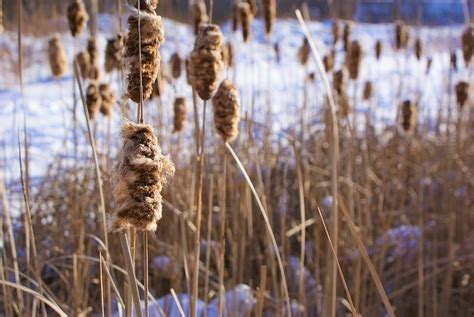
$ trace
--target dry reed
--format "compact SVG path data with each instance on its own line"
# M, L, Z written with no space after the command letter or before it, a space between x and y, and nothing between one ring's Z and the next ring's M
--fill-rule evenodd
M228 80L223 80L212 100L214 117L214 124L218 134L220 135L225 143L230 142L238 135L238 126L240 119L240 102L237 88Z
M66 70L67 60L65 51L63 46L60 40L60 35L56 33L50 41L49 39L48 48L48 53L51 70L53 77L60 78L64 74Z
M187 111L186 99L183 97L176 97L174 103L174 107L173 125L174 123L173 133L179 132L183 131L184 127L185 127Z
M86 28L89 17L87 13L84 5L83 0L73 0L67 8L67 17L69 24L70 30L73 37L76 37Z

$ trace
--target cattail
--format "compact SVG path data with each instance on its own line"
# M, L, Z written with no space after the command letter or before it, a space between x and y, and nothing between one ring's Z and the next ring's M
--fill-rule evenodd
M310 72L307 77L307 80L312 82L315 81L316 77L316 76L315 72Z
M99 91L101 99L100 111L103 115L107 117L111 115L112 114L112 110L115 103L115 95L113 91L109 85L105 83L99 85Z
M80 72L82 78L85 79L89 78L90 70L90 56L87 50L83 50L77 54L75 58L78 64Z
M310 49L308 40L305 38L304 37L301 47L299 48L298 55L298 59L301 65L306 65L309 59L309 57Z
M88 77L93 80L97 80L99 78L99 74L98 57L98 51L97 47L96 40L94 37L90 37L88 41L87 47L87 51L89 54L90 59L89 72Z
M218 133L223 139L224 142L231 142L238 134L238 126L240 118L240 103L237 88L228 80L223 80L216 93L212 99L215 127Z
M224 63L227 67L232 67L233 65L233 47L231 42L227 42L225 46L223 47L222 52L222 59Z
M89 17L85 9L84 4L82 0L73 0L67 9L67 17L72 36L77 37L86 27Z
M213 92L215 91L222 67L223 67L221 49L222 35L219 26L214 24L203 24L200 28L193 51L190 56L189 67L189 80L201 99L206 100L210 99Z
M151 1L140 7L140 12L134 7L128 20L129 30L125 45L126 49L125 55L129 60L128 87L128 95L135 103L141 103L141 97L145 100L150 97L153 89L153 84L158 76L160 63L160 54L158 48L164 41L164 30L162 20L154 11L156 8L156 1ZM138 21L140 17L140 21L141 37L138 31ZM142 84L143 90L139 89ZM140 52L141 54L141 65L140 62ZM139 50L141 44L141 53ZM140 44L139 39L142 39Z
M364 85L363 94L363 100L368 100L372 97L373 87L372 82L370 81L366 81Z
M277 41L274 45L274 49L276 60L277 63L279 64L281 60L280 48L278 43Z
M416 38L414 46L415 46L415 55L417 59L417 60L421 60L422 55L423 51L423 48L422 43L420 38Z
M426 73L427 75L430 71L432 64L433 60L430 56L427 60L426 67Z
M359 76L360 64L361 64L362 56L362 49L358 41L353 41L350 45L348 53L347 52L346 62L350 77L353 80L357 80Z
M169 80L169 76L167 73L167 69L165 65L161 61L160 63L160 69L159 74L153 84L153 88L152 95L154 97L158 97L158 98L162 97L166 88L167 84Z
M115 38L108 39L105 51L105 62L104 67L106 72L109 73L116 69L120 69L121 64L122 64L124 44L124 38L122 34L118 34Z
M377 60L381 60L380 59L382 53L383 47L382 41L381 40L377 40L375 46L375 56Z
M156 137L151 126L146 124L139 124L126 121L121 130L123 146L120 152L116 169L112 180L113 192L116 204L116 208L110 216L109 221L109 228L114 231L121 231L131 227L143 231L156 231L157 223L162 217L162 199L161 192L164 186L175 171L175 167L167 156L163 156Z
M407 48L408 44L409 36L409 32L408 28L402 21L398 21L395 26L395 44L396 50L399 50L403 48Z
M257 10L257 1L255 0L242 0L246 3L248 3L251 11L252 16L256 16Z
M186 121L186 116L187 110L186 99L183 97L176 97L175 101L174 102L174 115L173 119L174 127L173 133L176 132L181 132L184 128Z
M333 69L334 63L333 55L331 54L326 54L323 58L323 64L326 72L329 72Z
M97 112L101 106L102 101L101 99L101 95L96 81L92 81L89 85L86 91L86 103L89 116L90 120L94 120Z
M340 36L340 28L339 21L340 20L337 19L333 20L332 25L333 45L335 46L339 40Z
M462 34L461 40L463 56L466 66L469 65L470 62L472 58L474 50L474 27L472 26L468 26L464 32Z
M416 125L417 118L417 112L416 105L411 102L410 100L407 100L402 103L401 124L402 129L407 133L413 131Z
M338 107L339 112L342 117L347 117L351 111L350 105L349 103L349 99L345 91L342 91L341 93L337 95Z
M197 0L193 3L192 7L192 11L194 30L195 35L197 35L199 28L200 25L203 24L208 23L209 19L206 10L206 5L205 1L201 0Z
M274 22L276 15L276 0L262 0L263 14L265 25L266 34L271 34Z
M232 6L232 13L231 17L232 27L232 31L235 32L237 31L239 26L240 20L240 10L239 5L237 1L234 1L233 5Z
M244 42L248 42L250 38L251 29L251 25L253 17L252 12L250 6L247 2L241 2L239 5L241 24L242 22L242 34Z
M344 67L334 73L333 78L333 86L335 91L340 95L343 93L347 78L347 72Z
M468 96L469 90L469 83L465 81L461 81L456 84L455 88L456 98L458 105L462 111L462 109L468 100L469 94Z
M179 53L176 52L171 56L170 61L171 74L174 79L178 79L180 77L181 73L181 66L182 62Z
M344 51L347 52L349 48L351 35L352 31L352 23L351 21L347 21L344 26L343 33L343 41Z
M55 78L59 78L65 73L67 61L66 54L63 46L60 40L59 34L55 34L48 44L48 49L49 61L51 68L52 74Z
M458 68L457 61L457 56L455 51L452 51L450 57L450 63L452 68L453 68L456 72Z

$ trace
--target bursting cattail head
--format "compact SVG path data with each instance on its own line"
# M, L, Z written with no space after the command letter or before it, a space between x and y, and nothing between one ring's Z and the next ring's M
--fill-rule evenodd
M423 52L423 45L420 38L416 38L414 46L415 54L417 60L421 60L421 59Z
M429 74L432 64L433 60L432 57L430 57L427 59L426 66L426 74Z
M240 102L237 88L228 80L223 80L216 93L212 99L215 127L218 133L222 138L224 142L231 142L238 134L238 126L240 119Z
M109 85L105 83L103 83L99 85L99 91L101 99L100 111L104 116L108 117L112 114L112 110L115 103L115 95L113 91Z
M300 64L304 66L305 65L308 63L310 50L309 43L307 39L303 37L303 41L301 46L298 51L298 59Z
M328 54L326 54L323 58L323 64L326 72L330 72L333 69L334 63L333 55L330 53Z
M403 131L407 133L411 132L415 129L417 120L417 112L416 105L409 100L407 100L402 103L401 108L401 127Z
M173 133L177 132L181 132L184 128L186 121L187 107L186 103L186 99L183 97L176 97L175 101L174 102L174 115L173 120L174 126Z
M345 88L346 81L348 76L345 68L341 68L341 69L335 72L333 76L333 86L335 91L340 95L344 92Z
M252 12L249 3L245 2L240 2L239 4L240 18L242 25L242 35L244 42L248 42L250 38L251 30L251 26L253 18Z
M351 21L347 21L344 26L343 33L343 43L344 51L347 52L349 48L352 30L352 23Z
M339 21L338 19L334 19L332 22L332 29L333 41L333 45L335 46L339 40L340 36L340 28Z
M407 26L401 21L397 21L395 25L395 46L396 50L407 48L408 44L409 36L409 30Z
M156 231L157 223L162 217L162 198L161 193L164 186L175 171L175 167L167 156L163 156L156 137L151 126L146 124L138 124L127 121L123 125L121 133L123 145L118 158L118 162L112 183L116 207L110 216L108 224L111 231L121 231L131 227L143 231Z
M266 34L271 34L274 22L276 15L276 0L262 0L263 14L264 17Z
M469 83L466 81L461 81L456 84L455 88L456 98L457 103L461 110L462 110L467 101L469 97Z
M373 86L371 81L366 81L364 85L363 94L363 100L369 100L372 96L373 90Z
M171 56L170 61L171 74L174 79L178 79L180 77L181 73L181 69L182 61L180 56L179 53L176 52Z
M232 67L234 62L233 59L233 47L231 42L227 42L225 46L223 47L222 52L222 58L224 65L226 65L228 67Z
M450 59L450 64L452 68L456 71L458 70L457 60L457 56L455 51L454 50L451 52Z
M381 60L380 59L382 53L383 47L382 41L381 40L377 40L375 46L375 56L377 60Z
M192 12L194 31L195 35L199 34L198 33L199 27L202 24L208 23L209 19L209 18L206 11L207 11L206 5L205 1L201 0L196 0L192 5Z
M104 67L106 72L109 73L116 69L120 69L123 58L124 50L124 38L122 34L118 34L115 38L108 39L107 42L105 52L105 62Z
M240 23L240 9L237 1L234 1L232 7L232 13L231 17L232 27L232 31L235 32L237 31Z
M205 24L201 26L196 39L194 49L190 56L189 67L189 80L201 99L206 100L210 99L213 92L215 91L222 67L223 66L221 49L222 35L219 26L214 24Z
M67 61L66 54L63 46L60 40L59 34L55 34L52 39L48 43L48 51L49 61L53 77L59 78L65 73Z
M88 113L90 120L94 120L97 112L101 106L101 95L96 81L92 81L87 88L86 93L86 102Z
M469 65L470 62L474 53L474 28L471 24L471 26L468 26L462 34L461 39L462 53L463 51L463 58L465 62L466 66Z
M351 79L353 80L357 80L359 76L360 66L362 58L362 50L361 46L359 42L355 40L350 45L349 50L346 56L346 63L349 73Z
M67 17L69 24L70 30L73 37L77 37L86 27L89 17L86 11L85 6L82 0L73 0L67 8Z
M80 72L81 78L85 79L89 78L90 70L90 56L87 50L83 50L77 54L75 58L78 64Z
M161 17L157 15L149 10L141 10L139 14L138 9L132 9L132 12L128 19L129 30L125 45L126 47L125 55L129 60L128 87L128 95L135 103L141 103L141 93L144 101L152 95L153 85L159 73L160 59L159 47L164 41L164 30ZM140 21L141 37L138 31L138 22L140 14ZM140 43L141 45L141 65L140 62ZM145 7L149 9L154 7L153 5ZM143 90L140 89L140 84L142 84ZM140 74L142 79L140 81Z

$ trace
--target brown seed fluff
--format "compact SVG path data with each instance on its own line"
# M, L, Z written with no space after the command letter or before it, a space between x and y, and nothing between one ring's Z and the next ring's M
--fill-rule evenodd
M205 1L201 0L197 0L193 3L192 8L192 12L194 31L195 35L199 34L198 33L199 27L202 24L208 23L209 19L207 13L206 5Z
M375 56L377 60L381 60L380 59L382 52L383 48L383 44L381 40L377 40L375 46Z
M73 37L77 37L86 27L89 17L86 11L85 6L82 0L73 0L67 8L67 17L69 24L70 30Z
M414 46L415 54L417 60L421 60L421 59L423 52L423 46L422 42L420 38L416 38Z
M335 91L340 95L344 92L347 78L347 72L345 68L342 68L334 73L333 78L333 86Z
M415 128L417 120L417 112L416 105L409 100L407 100L402 103L401 110L401 125L402 129L406 132L412 132Z
M352 31L352 23L351 21L347 21L344 26L343 33L343 43L344 51L347 52L349 48L351 35Z
M330 53L328 54L326 54L323 58L323 64L326 72L330 72L333 69L334 63L333 55Z
M245 43L249 41L251 32L251 25L253 18L253 17L250 5L246 2L242 2L239 4L240 18L242 25L242 36Z
M276 15L276 0L262 0L263 14L264 19L265 23L265 27L266 33L267 35L272 33L272 30L274 22Z
M89 116L90 120L94 120L97 112L101 106L102 101L101 99L101 95L96 81L92 81L87 88L86 93L86 103Z
M153 89L153 85L159 73L160 59L159 47L164 41L164 30L161 16L156 15L154 12L142 11L138 12L136 9L132 9L132 13L128 19L129 30L125 45L126 47L125 55L129 60L128 87L128 95L135 103L140 103L141 99L140 78L140 72L142 76L143 100L148 99L151 95ZM141 37L140 39L138 29L138 20L140 14L140 21ZM139 44L141 45L141 66L140 61Z
M175 101L174 102L174 115L173 120L174 126L173 133L177 132L181 132L184 128L186 121L187 107L186 103L186 99L183 97L176 97Z
M106 72L109 73L116 69L120 69L123 58L124 50L124 38L122 34L119 34L115 37L107 40L105 52L105 62L104 67Z
M90 56L87 50L83 50L77 54L75 58L79 66L80 74L83 79L85 79L89 78L90 68Z
M452 68L456 71L457 71L458 67L457 62L457 56L455 51L454 50L451 52L450 59L450 64Z
M461 41L463 54L463 58L465 62L466 66L469 65L470 62L474 53L474 28L471 24L471 26L468 26L462 34Z
M298 59L300 64L304 66L305 65L306 65L309 59L309 57L310 49L308 40L305 38L303 38L302 44L298 51Z
M397 21L395 25L395 46L396 50L407 48L408 44L409 36L409 30L407 26L401 21Z
M115 103L115 96L114 92L111 88L108 83L103 83L99 85L99 90L101 98L100 112L105 116L107 117L111 115L112 114L112 110Z
M455 89L457 103L461 110L464 106L469 97L469 83L466 81L461 81L456 84Z
M231 142L238 134L238 126L240 119L240 102L237 88L228 80L223 80L216 93L212 99L215 127L218 133L222 138L224 142Z
M338 19L334 19L332 22L332 29L333 41L333 45L335 46L339 40L340 36L340 24Z
M194 48L190 56L189 67L189 80L199 96L202 100L206 100L210 99L217 86L221 70L223 66L221 49L222 35L219 26L214 24L205 24L201 26L195 41Z
M363 100L369 100L372 96L373 90L373 86L371 81L366 81L364 85L363 94Z
M359 76L360 66L362 59L362 50L361 46L359 42L355 40L350 45L349 50L346 56L346 62L350 77L353 80L357 80Z
M123 145L118 157L118 161L112 182L113 191L116 207L110 216L108 224L111 231L121 231L131 227L143 231L156 231L157 223L162 217L162 199L161 192L168 179L174 175L175 168L169 157L162 155L157 139L151 126L146 124L139 124L126 121L123 125L121 133Z
M66 54L63 46L60 40L60 35L56 33L50 41L49 39L48 47L48 51L49 61L53 77L59 78L65 73L67 61Z

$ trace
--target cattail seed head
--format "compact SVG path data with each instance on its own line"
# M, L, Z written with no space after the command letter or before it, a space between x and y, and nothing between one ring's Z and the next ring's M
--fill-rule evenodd
M381 40L377 40L375 46L375 56L377 60L381 60L380 59L382 53L383 47L382 41Z
M89 116L90 120L94 120L97 112L101 106L102 101L101 99L101 95L96 81L92 81L89 85L86 91L86 103Z
M150 8L153 8L153 4L149 4L148 10L139 11L134 8L128 20L129 30L125 46L126 48L125 55L129 60L128 87L128 95L135 103L140 103L142 93L144 101L152 95L153 85L159 73L160 59L159 47L164 41L164 30L161 17L150 11ZM139 14L140 16L140 22L141 36L139 35L138 26ZM141 65L140 62L140 43L141 45ZM142 83L143 91L139 88ZM140 74L142 79L140 81Z
M340 20L336 19L332 21L332 29L333 41L333 45L335 46L339 40L340 36L340 26L339 21Z
M469 83L466 81L461 81L456 84L455 89L457 103L461 110L462 110L467 101L469 97Z
M223 80L216 93L212 99L215 127L218 133L222 138L224 142L231 142L238 134L238 126L240 119L240 102L237 88L228 80Z
M346 56L346 62L350 77L353 80L357 80L359 76L360 66L362 58L362 50L361 46L359 42L355 40L350 45L349 50Z
M122 63L124 52L124 38L122 34L118 34L115 38L108 39L107 42L105 52L105 62L104 67L106 72L109 73L116 69L120 69Z
M170 61L171 74L174 79L178 79L180 77L182 69L181 64L182 66L182 61L180 56L179 53L176 52L171 56Z
M396 50L407 48L408 44L409 36L409 30L407 26L401 21L397 21L395 25L395 46Z
M89 66L89 73L88 77L93 80L98 80L100 73L99 67L98 64L98 51L97 47L96 40L94 37L90 37L88 41L87 46L87 51L89 54L90 59L89 60L90 65Z
M363 100L369 100L372 96L373 90L373 86L371 81L366 81L364 85L363 94Z
M115 95L109 84L103 83L99 85L99 91L101 99L100 111L104 116L108 117L112 114L112 110L115 103Z
M273 24L276 17L276 0L262 0L263 14L265 23L265 27L266 33L267 35L272 33Z
M417 38L415 41L414 47L415 51L415 55L417 59L417 60L421 60L421 59L423 52L423 45L420 38Z
M456 71L458 70L457 60L457 56L455 51L452 51L450 57L450 64L452 68Z
M221 49L222 35L219 26L214 24L205 24L201 26L196 39L194 49L190 56L189 67L189 80L201 99L206 100L210 99L213 92L215 91L222 67L223 66Z
M90 56L87 50L83 50L77 54L75 58L78 64L80 72L81 78L85 79L89 78L90 70Z
M151 126L146 124L139 124L126 121L121 130L123 145L118 160L112 184L116 207L109 219L109 229L115 231L121 231L131 227L143 231L156 231L157 223L162 216L162 199L161 192L164 186L175 171L175 167L167 156L163 156L156 137Z
M237 31L240 23L240 9L238 4L235 0L232 6L232 13L231 17L232 27L232 31L235 32Z
M168 82L168 77L165 65L162 63L160 63L160 69L159 74L153 84L153 87L152 96L159 97L163 96L165 90Z
M70 30L73 37L77 37L86 27L89 17L85 9L85 4L84 6L83 0L73 0L67 8L67 17L69 24Z
M48 51L49 61L51 68L52 74L55 78L59 78L65 73L67 61L66 54L63 46L60 40L59 34L55 34L51 40L49 40L48 47Z
M411 132L415 129L417 120L417 112L416 105L409 100L407 100L402 103L401 110L401 126L403 130L407 133Z
M344 90L335 98L337 98L338 106L338 111L341 116L345 118L350 114L351 110L350 104L349 103L349 99L345 91Z
M472 57L474 53L474 28L471 24L471 26L468 26L462 34L461 39L462 50L463 54L463 58L467 67L471 61Z
M239 7L240 14L240 18L242 25L242 36L245 43L249 41L251 32L251 25L253 18L252 12L249 3L245 2L240 2Z
M176 97L175 101L174 102L174 115L173 120L174 126L173 133L177 132L181 132L184 128L186 121L187 107L186 103L186 99L183 97Z
M309 43L307 39L303 37L303 41L301 47L299 48L298 55L298 59L300 64L304 66L305 65L308 63L310 50Z
M234 64L233 57L233 47L231 42L227 42L225 46L223 47L222 52L222 59L224 63L227 67L233 67L233 62Z
M326 54L323 58L323 64L326 72L330 72L333 69L334 63L333 55L330 53L331 54Z
M198 33L199 27L202 24L208 23L209 19L207 12L206 5L205 1L201 0L197 0L193 3L192 8L192 12L194 31L195 35L199 34Z
M333 78L333 85L334 89L339 95L343 93L345 89L345 86L347 78L348 77L347 72L345 68L342 68L334 73Z
M351 21L347 21L344 26L343 33L343 43L344 51L347 52L349 48L352 31L352 23Z

